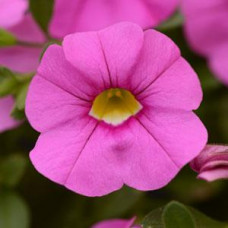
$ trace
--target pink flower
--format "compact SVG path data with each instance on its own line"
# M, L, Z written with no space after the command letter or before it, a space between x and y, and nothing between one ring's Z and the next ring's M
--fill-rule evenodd
M50 29L52 36L60 38L70 33L95 30L99 30L118 22L127 21L133 22L138 24L144 28L154 27L170 16L174 11L177 7L179 0L130 0L132 1L124 0L108 0L56 0L53 18L50 25Z
M134 226L135 217L133 218L128 220L122 219L118 219L106 220L98 223L92 226L92 228L139 228L142 226L136 225Z
M197 109L202 99L202 93L199 81L196 74L185 60L181 57L178 47L166 36L154 30L143 31L139 26L127 22L114 25L98 32L78 33L66 36L62 46L54 45L50 46L46 52L39 67L38 72L31 83L26 103L26 114L32 126L41 133L37 143L30 155L32 161L37 170L50 179L67 187L75 192L89 196L100 196L119 189L125 184L140 190L151 190L160 188L167 184L185 164L194 158L203 148L207 140L207 131L192 110Z
M199 173L198 178L203 179L209 181L213 181L219 179L228 179L228 146L216 145L207 145L197 158L195 158L191 163L191 165L192 169Z
M1 98L0 101L0 132L2 132L10 129L15 127L19 125L19 121L17 121L11 118L10 116L10 112L12 111L14 103L13 99L10 95L9 97Z
M44 36L40 29L33 19L30 13L26 13L26 10L28 10L28 0L0 0L0 15L4 15L0 17L0 28L6 29L10 32L21 42L43 43L45 40ZM27 47L20 45L10 47L0 48L0 65L6 66L12 70L22 73L30 72L35 71L38 66L40 54L43 48L31 47Z
M28 0L0 0L0 27L9 31L17 37L17 39L23 42L44 42L44 36L32 18L30 14L26 13L26 10L28 10ZM26 47L19 45L16 46L0 48L0 64L18 72L23 73L35 71L38 66L39 58L42 48ZM8 97L6 98L0 98L0 132L19 126L19 121L15 121L14 119L10 117L10 113L13 107L13 97Z
M195 51L204 56L208 59L209 65L212 70L218 77L221 80L228 85L228 64L227 66L228 58L228 22L227 18L228 12L228 4L227 0L199 0L182 0L183 8L183 12L185 16L185 32L191 46Z

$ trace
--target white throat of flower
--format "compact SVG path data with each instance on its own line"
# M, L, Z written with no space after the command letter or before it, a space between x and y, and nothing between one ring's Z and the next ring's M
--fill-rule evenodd
M91 116L98 120L101 120L105 122L114 126L120 125L121 124L125 121L132 116L136 115L142 108L142 106L136 99L132 93L124 89L114 88L110 89L108 89L104 91L97 96L93 102L93 104L89 114Z

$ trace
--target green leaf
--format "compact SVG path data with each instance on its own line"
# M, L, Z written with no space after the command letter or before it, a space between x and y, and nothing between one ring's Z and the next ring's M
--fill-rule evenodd
M76 195L69 198L61 198L62 203L60 208L55 213L59 220L53 220L47 227L62 227L71 228L82 227L90 227L94 224L100 221L112 218L119 218L124 216L129 217L136 213L133 208L137 207L138 203L142 201L144 193L127 187L126 186L118 191L112 193L108 195L101 197L92 197L94 198L83 197L79 195ZM88 217L90 219L84 219ZM147 201L148 204L148 198ZM58 205L58 203L55 204Z
M3 67L0 67L0 97L4 97L8 95L13 95L15 99L15 103L12 111L11 114L12 117L18 120L24 119L25 115L24 113L25 103L26 98L29 85L34 73L24 74L26 75L15 74L8 69Z
M56 40L52 40L46 43L45 44L41 52L39 60L42 61L40 60L44 57L43 56L50 45L56 44L61 45L61 41Z
M25 117L25 113L24 110L19 110L15 104L10 114L10 116L16 120L21 120L25 119L26 115Z
M3 159L1 157L0 164L0 185L3 186L9 187L13 187L18 184L18 183L21 179L24 173L27 163L27 161L25 157L20 154L15 154Z
M25 203L19 196L13 193L9 192L0 192L0 227L3 228L28 228L29 226L29 211L26 204Z
M0 76L10 77L14 77L14 74L8 69L4 67L0 67Z
M173 29L179 27L181 27L184 21L183 15L178 11L170 18L170 19L164 22L156 28L160 31L168 30Z
M52 16L54 1L55 0L30 0L30 9L33 16L33 17L41 28L47 35L48 33L48 28L49 22Z
M164 207L160 208L154 210L145 217L142 222L143 228L164 228L164 225L162 219L163 208Z
M106 197L101 198L103 199L98 199L95 205L96 206L97 206L96 212L99 212L99 217L101 220L106 218L113 217L118 217L120 216L130 209L134 204L141 199L143 195L142 192L140 192L130 188L125 187L120 191L118 191L111 194Z
M15 98L15 102L12 112L11 110L11 115L14 119L21 120L25 118L25 112L24 114L25 104L26 98L28 90L32 77L30 76L26 77L20 76L18 78L17 76L18 83L17 90L14 96Z
M16 37L14 35L7 31L3 29L0 29L0 47L9 46L15 45L17 42Z
M228 228L228 224L225 224L221 222L216 221L208 217L202 213L193 208L189 207L188 207L192 214L194 218L196 225L197 228Z
M228 225L224 223L209 218L200 212L190 207L184 205L178 202L172 201L165 206L161 208L154 210L143 219L142 224L143 228L198 228L228 228Z
M9 69L2 67L0 67L0 97L7 96L5 95L12 94L14 92L17 86L17 81L14 75Z
M174 201L174 202L169 203L164 209L162 217L166 228L184 228L182 227L189 228L196 228L193 218L190 211L182 204L179 203Z
M16 106L18 109L19 110L24 110L25 106L25 102L29 86L30 82L30 80L26 82L20 87L16 97Z

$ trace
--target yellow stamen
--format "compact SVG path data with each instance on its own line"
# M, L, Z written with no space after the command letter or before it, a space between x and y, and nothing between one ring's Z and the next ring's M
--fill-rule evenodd
M122 95L120 91L119 90L115 92L115 95L118 97L122 97Z
M109 89L104 91L97 96L94 101L91 109L89 114L96 119L101 120L102 120L107 123L115 126L121 124L125 121L130 117L136 115L142 108L141 104L136 100L132 93L124 89L114 88L116 89Z

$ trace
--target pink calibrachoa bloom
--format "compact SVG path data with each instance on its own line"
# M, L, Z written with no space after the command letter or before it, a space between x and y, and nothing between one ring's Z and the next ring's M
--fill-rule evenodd
M185 28L186 36L192 48L197 52L208 59L209 65L212 70L218 77L222 81L228 85L228 64L227 66L228 58L228 4L227 0L199 0L182 0L183 10L182 10L185 17Z
M106 220L98 223L92 226L92 228L138 228L142 227L138 225L133 225L135 220L135 217L129 220L123 219L116 219Z
M200 155L193 160L190 165L198 174L199 172L198 178L203 179L209 181L213 181L219 179L228 179L228 146L218 145L207 145L204 149L200 154Z
M2 132L10 129L15 127L19 125L20 122L17 121L10 117L10 113L13 108L14 102L12 97L10 96L6 96L8 97L1 98L0 101L0 132Z
M60 38L70 33L97 30L99 30L118 22L125 21L133 22L138 24L144 28L149 28L156 26L160 23L166 19L174 12L178 5L179 0L132 0L131 1L127 0L79 0L56 0L56 5L55 3L53 18L50 25L50 31L53 36Z
M181 57L178 47L166 36L154 30L143 31L138 25L126 22L114 25L98 32L77 33L66 36L63 42L63 46L53 45L48 48L39 67L38 72L31 83L26 103L26 114L32 126L41 133L37 143L30 155L31 160L38 171L50 179L78 193L89 196L100 196L119 189L125 184L140 190L151 190L160 188L167 184L185 164L198 155L205 145L207 140L207 133L204 126L192 110L197 109L202 99L202 92L197 76L188 63Z
M40 42L40 43L44 41L44 36L32 18L31 14L25 12L28 10L28 0L0 0L0 29L5 29L9 31L16 36L17 39L23 42ZM9 47L0 47L0 66L5 66L15 71L22 73L30 72L35 71L37 67L39 62L39 58L42 48L32 47L27 47L20 45ZM13 97L8 97L6 98L0 98L0 132L19 126L19 122L10 117L10 113L13 107Z
M2 28L6 29L14 27L14 26L22 21L24 17L26 11L28 7L28 2L24 0L0 0L0 29ZM0 132L2 132L18 126L19 122L10 117L10 113L14 105L13 98L9 96L10 97L0 98ZM4 54L6 50L5 48L0 48L0 64L1 66L4 62L7 65L8 62L11 67L11 60L13 63L13 60L14 56L6 55ZM13 54L13 52L10 53Z

